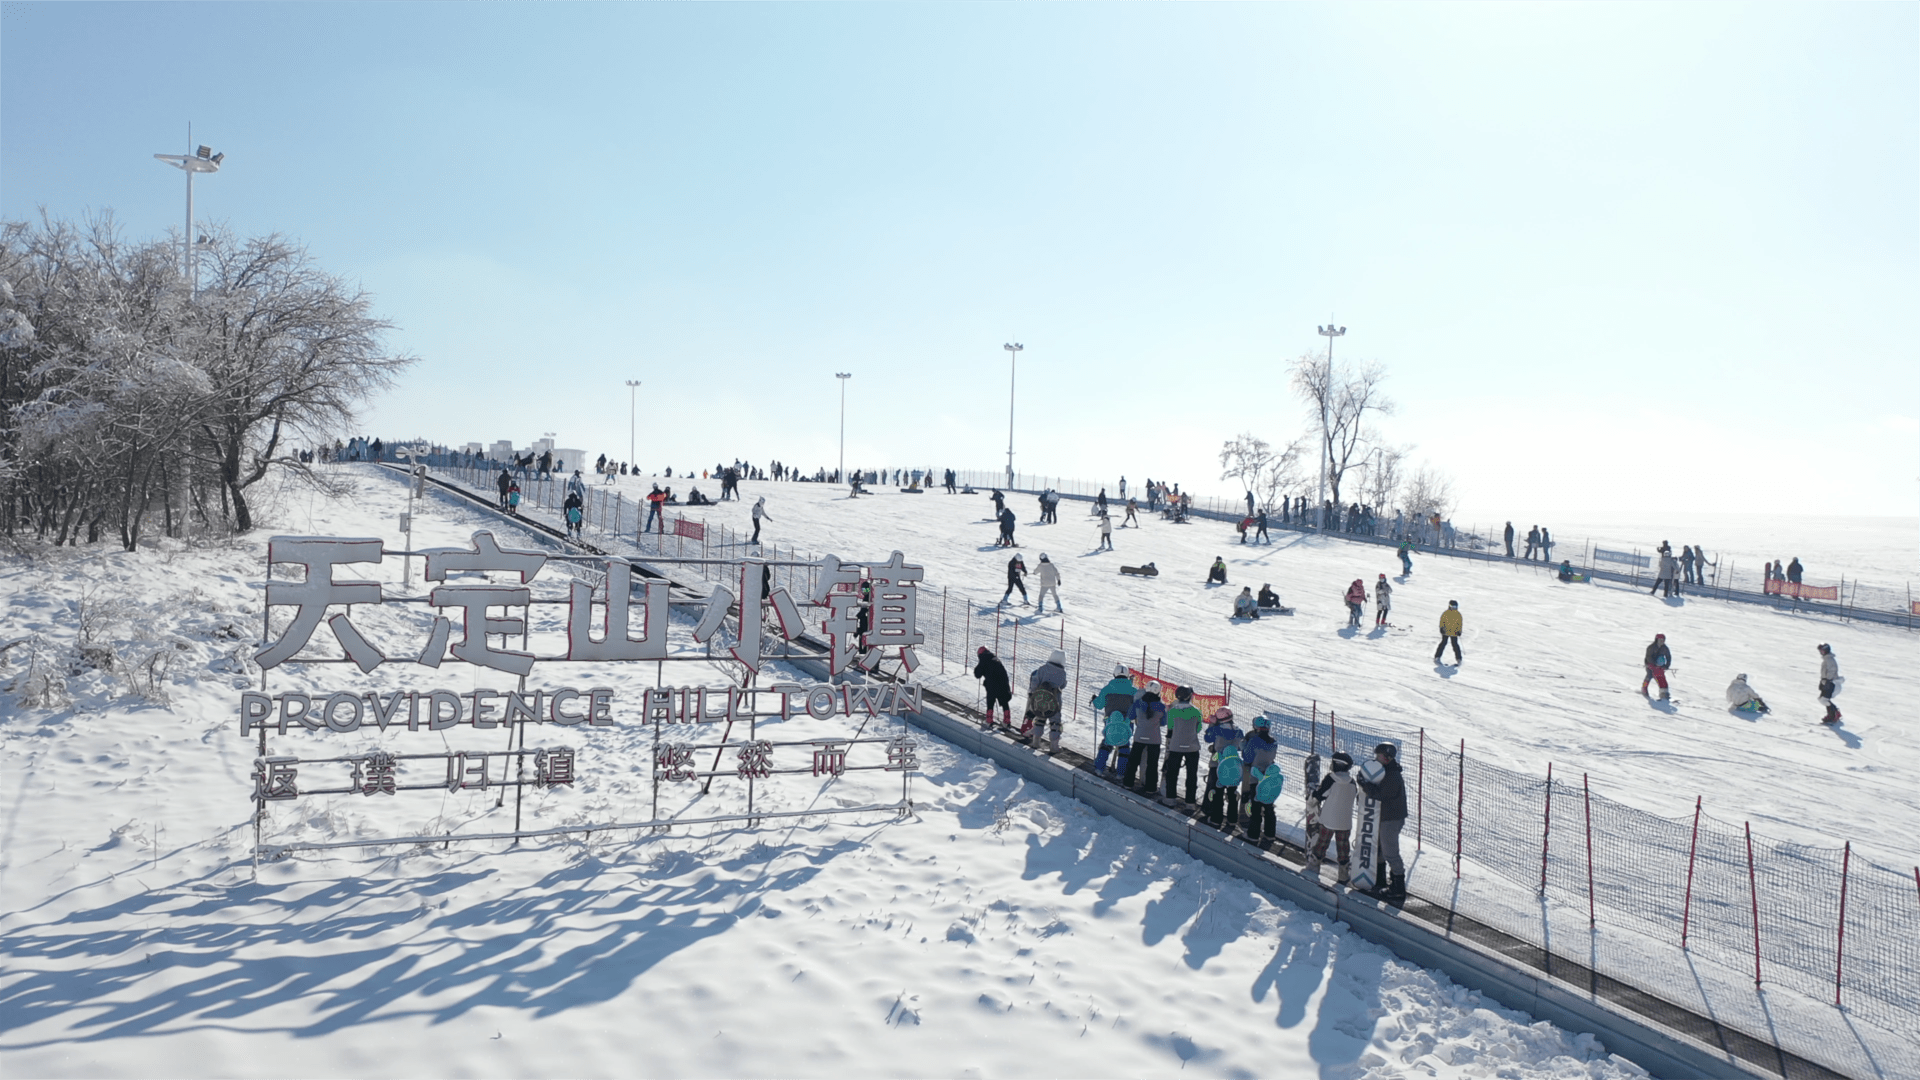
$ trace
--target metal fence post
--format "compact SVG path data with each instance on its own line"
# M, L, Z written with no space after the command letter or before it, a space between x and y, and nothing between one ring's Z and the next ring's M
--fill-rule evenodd
M1755 870L1750 822L1745 822L1744 826L1749 876L1750 893L1753 927L1755 984L1758 989L1761 983L1760 934L1757 903L1757 878Z
M1697 847L1698 830L1701 813L1702 797L1697 795L1695 813L1690 844L1689 859L1683 903L1683 925L1681 939L1682 950L1687 949L1690 915L1690 899Z
M1836 945L1835 1007L1841 1006L1841 993L1844 947L1844 938L1847 890L1850 866L1850 841L1847 841L1843 850L1843 868L1841 882L1838 930Z
M1465 741L1463 737L1460 742L1458 767L1459 779L1456 809L1456 849L1454 855L1454 863L1456 879L1461 877L1464 832L1463 823L1464 793L1464 755Z
M1552 775L1553 763L1549 762L1546 778L1545 791L1546 791L1543 824L1542 851L1542 866L1539 893L1544 897L1546 891L1548 878L1548 858L1551 816L1552 787L1553 783Z
M1585 806L1585 820L1587 848L1587 876L1590 912L1590 930L1597 929L1597 915L1595 903L1591 818L1590 788L1587 774L1583 773L1583 802Z
M1419 735L1417 785L1416 834L1416 852L1423 850L1424 798L1424 730L1422 726Z

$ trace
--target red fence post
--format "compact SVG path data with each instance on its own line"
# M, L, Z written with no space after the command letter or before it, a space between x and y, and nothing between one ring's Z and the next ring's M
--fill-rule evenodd
M1755 872L1750 822L1744 823L1750 884L1750 896L1752 903L1752 914L1754 937L1755 981L1758 988L1761 984L1760 938L1757 903L1757 880Z
M1548 868L1548 856L1551 814L1552 780L1552 762L1549 762L1546 778L1546 787L1545 806L1543 822L1542 857L1542 869L1539 893L1543 897L1547 888Z
M1454 859L1456 879L1460 878L1463 847L1464 767L1464 753L1465 741L1463 737L1460 742L1459 757L1459 780L1456 811L1456 848Z
M1423 831L1424 783L1424 728L1420 728L1419 736L1417 787L1416 836L1416 853L1422 850Z
M1587 872L1590 910L1590 930L1597 928L1597 915L1595 906L1593 864L1590 792L1590 787L1587 774L1583 773L1583 802L1585 806L1585 818L1587 857Z
M1836 994L1835 1001L1836 1007L1841 1006L1841 987L1843 964L1844 936L1847 889L1850 864L1850 841L1847 841L1843 851L1843 868L1841 884L1838 932L1836 946Z
M1690 844L1689 860L1683 904L1683 924L1681 943L1683 950L1687 948L1690 913L1690 898L1697 847L1697 839L1702 800L1702 796L1696 796L1696 808Z

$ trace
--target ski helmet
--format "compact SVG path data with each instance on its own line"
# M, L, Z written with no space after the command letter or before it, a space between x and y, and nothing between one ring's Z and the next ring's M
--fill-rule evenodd
M1383 754L1390 758L1397 758L1397 749L1393 743L1384 742L1377 745L1375 749L1376 755Z
M1113 674L1116 677L1126 677L1128 674L1128 669L1125 663L1115 663Z
M1175 695L1178 700L1183 702L1190 701L1193 695L1191 687L1181 686L1176 688Z
M1056 648L1050 652L1048 660L1049 663L1064 665L1066 660L1064 651Z
M1346 771L1352 767L1352 757L1346 751L1336 751L1331 758L1331 767L1336 771Z

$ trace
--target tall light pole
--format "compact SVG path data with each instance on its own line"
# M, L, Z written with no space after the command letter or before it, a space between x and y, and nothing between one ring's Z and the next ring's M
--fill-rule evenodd
M625 384L630 388L630 453L628 461L629 468L633 468L635 462L637 402L637 387L641 385L641 381L633 380L626 380Z
M845 409L847 380L853 378L851 373L837 372L836 376L841 389L840 432L839 463L837 475L839 481L845 482L844 462Z
M1319 334L1329 340L1325 382L1319 395L1322 424L1320 476L1316 507L1320 528L1324 529L1326 524L1324 509L1326 505L1326 491L1330 462L1328 403L1332 392L1332 364L1334 339L1347 333L1346 327L1336 327L1331 320L1328 324L1317 328Z
M219 170L225 153L214 153L211 148L201 144L193 154L183 155L154 154L155 158L186 172L186 217L183 238L183 273L188 280L190 297L197 292L197 270L196 247L194 240L193 197L193 181L196 173L213 173Z
M1002 346L1010 355L1009 424L1008 459L1006 485L1010 490L1014 487L1013 448L1014 416L1014 393L1018 353L1024 349L1024 345L1019 343L1009 343Z

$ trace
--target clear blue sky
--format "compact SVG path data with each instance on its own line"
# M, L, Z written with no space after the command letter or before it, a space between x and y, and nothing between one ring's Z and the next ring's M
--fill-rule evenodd
M1330 316L1350 328L1339 353L1386 363L1400 410L1382 432L1453 474L1470 517L1545 518L1577 507L1915 514L1920 456L1920 8L1913 4L790 4L6 4L0 8L0 210L8 217L113 210L131 235L161 235L181 222L182 179L150 156L201 141L227 153L225 170L198 185L201 218L304 239L324 265L366 287L423 364L368 416L367 431L456 442L560 433L561 443L626 457L629 378L643 379L639 461L688 469L735 456L832 465L839 370L850 371L849 462L991 467L1005 460L1008 340L1020 340L1020 467L1086 477L1163 477L1218 491L1218 444L1243 429L1282 443L1304 428L1283 372Z

